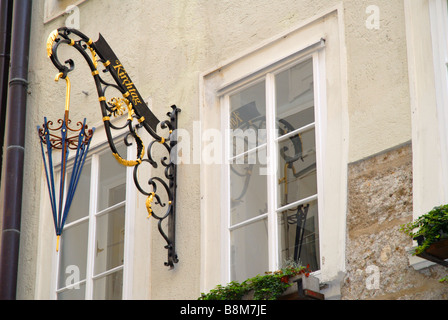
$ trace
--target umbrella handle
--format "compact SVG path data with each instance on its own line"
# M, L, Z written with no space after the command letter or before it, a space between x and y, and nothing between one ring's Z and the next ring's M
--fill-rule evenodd
M59 249L60 239L60 235L57 235L56 244L56 250L58 253Z
M66 80L67 88L66 86L66 91L65 110L65 120L67 124L68 118L69 109L70 101L70 97L71 85L70 80L68 76L67 75L64 79ZM55 80L56 82L64 75L61 71L60 73L56 75Z

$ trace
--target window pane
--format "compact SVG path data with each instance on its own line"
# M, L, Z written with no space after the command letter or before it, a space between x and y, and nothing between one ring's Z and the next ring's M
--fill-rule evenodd
M89 213L90 191L90 175L91 167L90 163L86 162L82 170L72 203L69 213L66 220L67 224L71 222L75 221L88 215ZM71 179L72 167L67 175L67 179Z
M265 81L262 81L247 88L238 93L230 96L230 129L235 130L242 130L242 135L246 135L249 132L246 130L251 130L255 132L259 141L255 142L259 145L266 142L265 138L266 138L265 132L266 126L266 94ZM232 155L236 155L240 153L235 151L236 143L240 143L238 139L232 139L233 149L231 147Z
M96 280L94 280L93 295L93 300L118 300L122 299L123 275L123 270L118 271Z
M276 75L276 107L277 121L276 125L279 130L279 136L314 122L314 100L313 77L313 67L312 58Z
M268 244L268 230L267 219L262 220L251 224L231 231L231 280L243 281L258 274L264 274L264 272L269 271Z
M103 210L113 205L124 201L126 193L125 184L126 167L117 162L117 161L109 150L100 155L99 164L100 173L98 189L98 211ZM117 147L117 149L120 155L124 158L126 157L126 146L122 144Z
M78 285L78 287L74 287L71 289L65 290L57 294L57 299L60 300L84 300L85 298L85 283L83 283Z
M279 142L278 179L279 177L278 192L278 207L286 205L313 195L317 194L316 158L315 141L315 130L312 129Z
M88 221L84 221L80 223L64 229L61 238L61 244L59 254L60 255L59 270L58 288L62 288L86 278L87 254L88 232Z
M95 247L95 257L94 274L96 275L102 272L106 271L123 264L124 260L124 238L125 208L122 206L107 214L105 214L97 218L97 235Z
M288 210L278 213L279 231L280 260L281 264L294 261L299 263L304 266L309 264L312 271L319 270L320 266L319 237L317 201L313 201L308 204L302 205L292 210Z
M250 153L243 157L237 158L230 165L230 181L231 203L231 224L233 225L267 212L267 177L266 173L267 167L263 164L267 149L263 148L255 152Z

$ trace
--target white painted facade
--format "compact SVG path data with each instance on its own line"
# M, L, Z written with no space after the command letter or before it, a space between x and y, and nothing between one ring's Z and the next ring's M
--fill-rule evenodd
M447 73L439 67L447 62L448 51L445 39L447 27L446 0L378 0L373 7L370 1L321 0L237 1L130 1L108 0L62 1L33 1L25 171L27 179L24 189L18 294L19 299L52 299L56 296L58 256L54 249L55 240L36 129L45 116L56 119L61 118L65 91L63 84L54 82L55 69L46 55L46 39L51 31L68 23L80 24L78 29L96 41L98 33L102 34L112 47L155 114L163 121L172 103L181 108L178 127L191 136L189 148L182 151L190 156L187 162L178 165L176 245L179 262L172 271L165 267L166 251L155 222L146 218L145 198L134 189L131 168L126 175L126 207L123 299L196 299L203 292L230 281L229 216L229 168L224 164L204 161L202 152L210 146L205 136L212 131L223 133L228 125L228 95L259 77L265 77L269 93L275 72L305 58L312 58L314 90L317 172L317 196L319 211L320 270L314 273L322 283L328 284L324 292L329 300L342 298L340 289L347 262L346 249L347 181L349 164L412 141L414 218L448 199L446 176L448 172L446 132ZM107 147L94 85L83 59L75 59L76 70L72 75L71 119L86 118L89 124L97 128L91 148L93 155ZM268 241L269 267L271 271L279 268L275 189L267 194L270 205L266 213L270 236ZM273 155L275 146L273 139L268 139L267 148ZM76 9L64 14L62 6L75 5ZM145 145L149 143L148 135L142 132ZM90 252L95 252L95 242L90 242ZM272 107L266 117L275 118ZM128 153L132 158L136 151L129 147ZM74 54L69 47L65 52L72 58ZM269 95L266 103L274 103ZM150 174L150 168L140 174ZM277 182L271 175L272 186ZM86 268L94 268L90 261Z

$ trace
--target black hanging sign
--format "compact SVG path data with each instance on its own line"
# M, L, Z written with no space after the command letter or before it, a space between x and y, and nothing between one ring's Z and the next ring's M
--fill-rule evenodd
M143 125L148 126L155 132L159 121L146 104L123 66L109 45L100 33L99 38L95 43L96 51L100 58L109 62L105 65L114 79L121 87L123 89L124 95L132 104L136 114L140 118L144 116Z

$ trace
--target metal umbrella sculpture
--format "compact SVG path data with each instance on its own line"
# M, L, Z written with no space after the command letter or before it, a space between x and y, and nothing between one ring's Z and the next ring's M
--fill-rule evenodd
M49 192L51 207L54 221L54 225L57 238L56 247L56 251L59 251L60 238L72 203L89 147L95 128L88 129L85 118L83 122L78 122L75 129L68 127L71 122L69 118L70 90L70 79L66 76L65 78L67 86L64 118L57 121L59 126L53 128L53 122L44 117L44 123L42 127L38 126L38 134L40 139L43 162L45 170L47 185ZM68 180L67 173L67 167L70 150L77 150L73 162L71 177ZM54 163L53 150L61 150L60 164ZM56 179L55 168L58 164L60 167L59 187L54 179ZM63 76L63 73L59 73L54 80L57 81Z
M181 110L172 104L170 111L166 113L168 119L160 121L147 105L123 65L105 39L100 34L96 42L78 30L66 27L62 27L51 32L47 40L47 54L53 64L58 70L59 74L56 78L68 79L67 75L75 69L75 62L71 59L61 61L58 52L59 48L64 47L72 48L83 57L89 68L95 84L101 111L104 130L113 156L122 165L133 168L133 178L135 186L141 194L147 197L145 205L149 216L158 220L158 231L166 242L165 248L168 254L168 258L164 265L172 269L179 260L175 248L176 204L177 174L177 156L175 150L177 143L178 114ZM89 139L85 137L87 128L83 124L80 130L84 134L83 139L76 146L79 150L79 169L73 169L76 173L73 182L70 186L65 203L70 205L82 166L87 151ZM129 146L135 143L137 151L136 158L129 160L121 155L116 148L116 138L125 131L124 144ZM140 165L149 165L153 168L159 168L160 176L155 176L156 172L151 172L151 176L148 180L139 173ZM64 222L63 213L55 214L56 231L60 232ZM139 133L149 133L151 139L146 149ZM51 192L54 187L49 183L52 205L57 213L54 197ZM50 182L53 178L52 173L48 171ZM68 122L68 108L67 115L66 126ZM163 156L157 160L156 156ZM44 145L48 142L46 138Z

